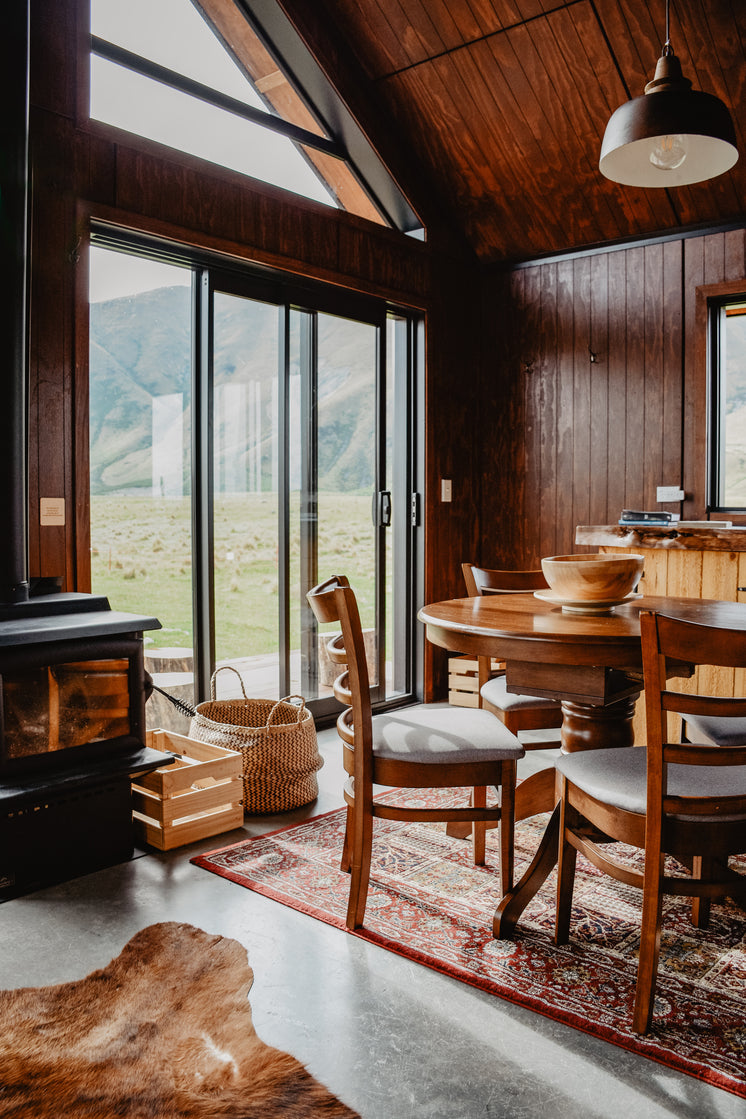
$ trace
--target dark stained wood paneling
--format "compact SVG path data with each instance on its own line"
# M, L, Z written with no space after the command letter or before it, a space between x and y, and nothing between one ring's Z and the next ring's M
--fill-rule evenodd
M591 523L598 523L597 518L605 513L608 506L609 452L609 428L612 418L609 411L608 276L608 255L602 254L590 258L590 317L588 343L588 362L590 397L590 465L589 488L589 516Z
M523 530L525 534L523 548L541 536L541 509L542 501L541 478L541 399L543 375L543 358L541 324L541 267L527 270L524 280L522 317L523 333L522 339L524 367L525 422L523 433L523 450L525 458L525 484Z
M517 289L523 278L523 272L499 274L483 284L481 295L483 331L481 339L483 354L489 355L480 398L480 414L485 417L483 428L483 462L480 466L483 493L487 495L487 503L491 508L503 510L522 504L525 487L525 476L522 450L512 435L514 430L523 428L525 412L522 387L520 340L515 332L507 329L502 314L495 314L495 310L519 302ZM484 540L478 540L475 562L492 567L509 566L513 556L522 554L523 548L519 535L523 522L521 518L501 516L497 521L484 528Z
M662 380L663 414L660 432L661 452L661 485L682 485L684 471L682 435L684 355L682 314L683 308L682 268L683 246L674 241L663 244L663 295ZM662 507L675 512L680 511L680 504Z
M490 484L482 469L482 449L491 436L482 408L480 362L483 333L482 309L477 273L452 267L436 271L427 325L428 372L424 422L425 454L425 594L427 602L465 595L461 564L478 556L480 544L480 509L483 491ZM447 656L427 642L425 649L425 696L430 699L447 692ZM440 501L441 479L452 480L452 502Z
M556 554L557 518L557 407L558 385L557 350L557 265L549 262L540 268L540 314L539 333L541 349L540 366L532 381L538 392L539 472L538 503L540 518L540 548L543 555Z
M564 260L557 264L557 390L556 514L554 554L560 554L565 545L563 533L556 531L557 527L574 521L573 491L571 486L563 485L560 480L572 477L576 418L574 383L574 322L572 310L574 298L574 269L572 260Z
M636 248L624 253L627 266L627 300L622 312L627 330L627 396L626 401L627 433L624 507L644 508L644 412L645 390L645 300L644 248ZM633 306L637 311L631 315L626 312Z
M662 305L662 244L653 244L644 248L644 336L645 352L644 381L643 508L657 508L656 485L664 484L661 471L663 418L662 377L662 350L663 328Z
M574 261L574 298L572 310L573 344L572 357L573 419L573 473L566 478L558 480L558 485L570 485L573 502L573 519L579 522L587 522L590 516L591 425L591 381L592 367L588 350L590 335L590 308L591 300L590 283L591 261L589 257L582 257ZM572 552L567 523L560 528L562 543L557 555Z
M335 282L343 281L362 290L376 291L422 307L427 297L428 251L422 243L360 219L302 199L215 167L208 178L203 163L145 142L137 148L121 142L121 134L102 128L93 133L77 132L74 138L80 195L96 215L123 222L163 236Z
M75 589L75 558L76 496L73 484L73 393L74 341L71 313L74 303L74 276L79 247L71 161L46 162L47 153L59 150L61 138L69 132L65 119L47 115L36 118L31 155L32 174L37 187L31 216L32 254L44 264L31 272L31 308L29 338L29 574L62 577L67 589ZM65 498L66 526L40 526L39 499L44 498Z
M684 253L718 258L721 273L727 244L732 268L743 268L744 234L729 234L657 243L523 267L511 273L505 308L496 308L506 330L522 350L525 363L496 371L496 381L511 399L511 379L520 386L524 409L509 412L511 447L505 434L500 445L501 460L517 464L512 495L499 490L499 504L489 486L484 485L481 510L483 563L488 564L495 553L491 528L502 523L501 538L512 543L514 553L499 552L499 561L514 567L537 566L542 556L576 551L576 525L615 523L623 507L658 508L657 486L682 484L689 489L685 451L690 429L681 423L685 401L684 358L686 339ZM484 444L485 477L497 468ZM534 365L526 369L526 358L534 356ZM484 356L488 379L490 354Z
M627 493L626 489L628 410L628 377L626 309L627 297L627 253L616 252L608 255L608 318L607 353L609 426L608 431L608 455L612 468L608 471L607 490L609 510L625 508Z

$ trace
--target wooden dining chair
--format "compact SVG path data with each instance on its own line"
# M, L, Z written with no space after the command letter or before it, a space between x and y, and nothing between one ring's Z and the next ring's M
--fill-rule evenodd
M484 865L486 824L499 825L499 885L501 897L512 886L514 810L516 762L525 753L518 739L487 711L432 705L418 705L372 716L368 671L357 601L345 575L332 577L307 593L307 599L319 623L338 622L342 632L331 638L327 646L330 659L342 670L334 684L334 696L345 706L336 723L343 746L344 767L348 777L344 788L347 816L341 867L351 875L346 923L350 930L363 925L369 882L374 818L411 821L474 821L474 862ZM414 807L406 803L406 795L395 803L377 801L374 797L374 785L405 789L472 788L473 803L468 806ZM499 804L487 806L487 788L493 786L499 790Z
M492 672L490 657L480 655L478 662L480 706L493 713L515 734L525 731L534 731L558 728L562 725L562 713L559 701L529 695L508 693L504 668ZM512 571L480 568L470 563L462 563L462 570L469 597L491 594L515 594L548 589L548 585L541 570ZM525 749L541 749L559 744L556 738L524 741Z
M713 627L643 611L640 616L647 733L647 747L598 749L562 755L555 763L561 816L555 943L568 942L576 855L580 850L596 867L620 881L643 889L639 958L633 1018L633 1031L644 1035L651 1025L659 956L662 898L666 893L706 900L729 895L746 900L746 878L728 868L728 856L746 852L746 746L722 747L698 743L670 743L666 741L667 712L719 717L746 717L746 699L687 694L666 690L666 661L733 667L746 667L746 631ZM640 870L607 848L611 843L622 843L644 850L644 869ZM678 873L665 856L673 856L679 863Z

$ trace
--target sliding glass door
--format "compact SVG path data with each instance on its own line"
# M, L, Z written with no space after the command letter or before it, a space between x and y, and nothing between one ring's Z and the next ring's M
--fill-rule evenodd
M227 665L238 672L248 695L269 698L301 693L319 714L332 709L333 670L325 656L325 639L306 604L306 590L333 574L347 574L359 599L374 701L403 697L411 691L411 595L416 517L412 399L414 322L378 302L305 291L195 262L188 270L141 259L145 286L124 296L108 295L103 279L124 254L99 246L91 252L91 516L93 589L107 593L114 607L156 613L165 629L149 636L149 671L191 701L206 696L214 669ZM234 672L217 674L218 695L241 694ZM125 538L133 554L141 546L137 564L119 554ZM126 310L126 331L114 332L111 325Z

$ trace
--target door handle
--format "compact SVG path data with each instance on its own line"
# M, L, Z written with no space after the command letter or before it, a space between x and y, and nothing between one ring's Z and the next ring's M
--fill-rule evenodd
M375 496L375 510L374 523L379 527L389 527L391 523L392 500L390 491L379 491Z

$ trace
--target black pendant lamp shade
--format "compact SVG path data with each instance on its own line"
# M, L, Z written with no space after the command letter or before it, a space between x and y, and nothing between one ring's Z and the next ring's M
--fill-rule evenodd
M708 93L691 90L691 82L682 76L680 64L667 37L657 65L654 79L646 85L644 95L624 103L613 114L608 123L602 145L599 168L606 177L622 184L641 187L669 187L698 183L715 177L730 169L738 159L734 127L729 111L722 101Z

